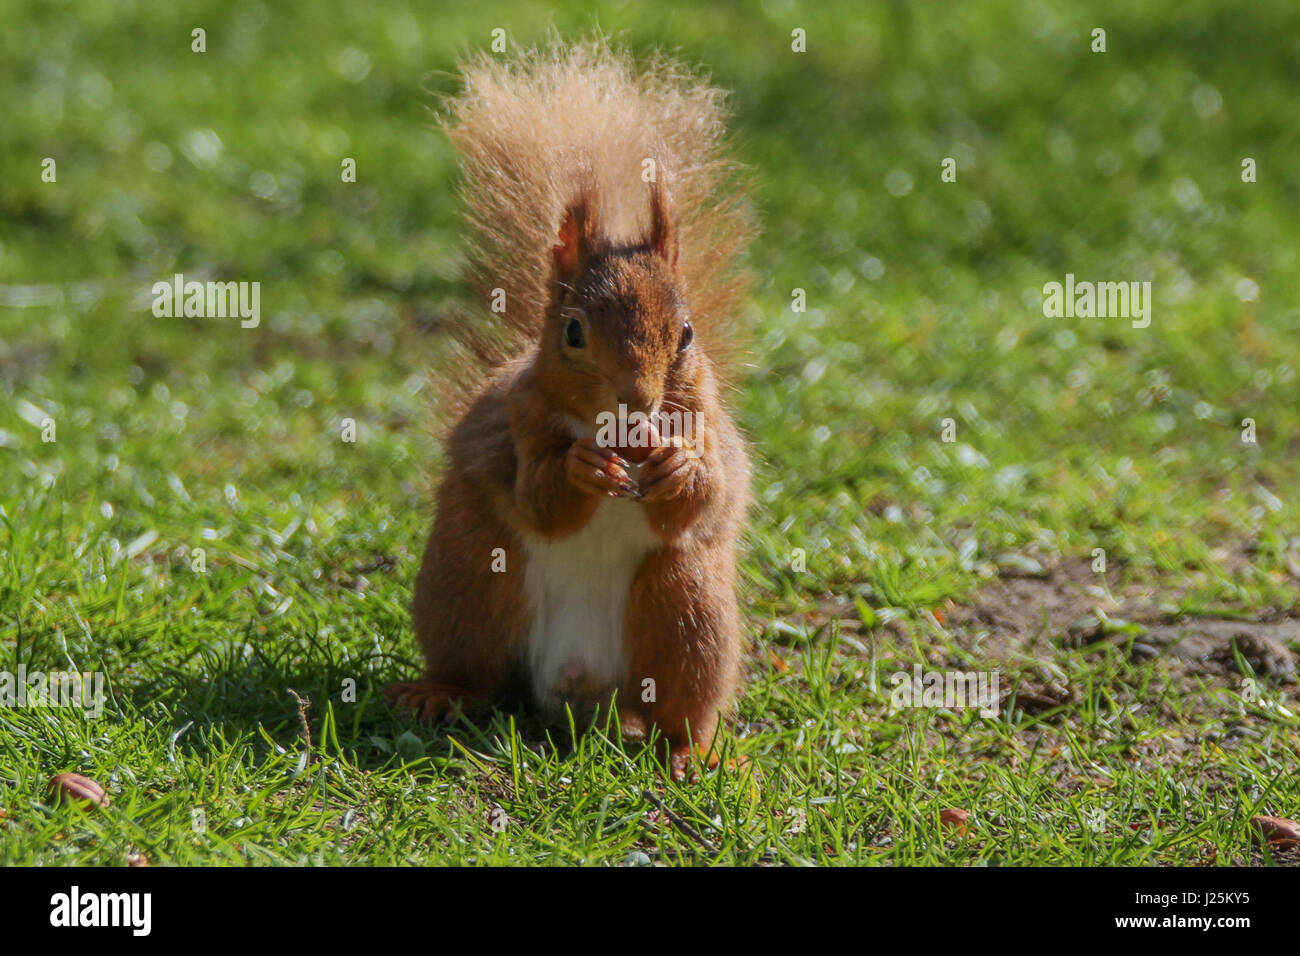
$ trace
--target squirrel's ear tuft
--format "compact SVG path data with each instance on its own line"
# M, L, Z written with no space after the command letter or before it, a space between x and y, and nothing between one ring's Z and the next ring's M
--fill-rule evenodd
M651 184L651 228L649 244L653 252L675 267L678 261L680 249L672 202L667 190L661 180L657 178Z
M596 227L595 200L594 191L589 187L583 189L566 210L558 231L558 241L552 250L557 273L562 281L573 278L581 264L592 252L595 243Z

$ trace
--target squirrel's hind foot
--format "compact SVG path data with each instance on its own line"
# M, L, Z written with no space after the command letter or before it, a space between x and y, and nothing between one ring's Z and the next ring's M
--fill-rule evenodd
M721 762L721 758L716 750L703 745L693 746L674 747L669 754L668 766L672 779L679 782L688 781L694 783L702 766L705 771L712 771L718 768ZM749 767L749 759L743 755L725 761L725 770L729 772L743 771Z
M389 685L385 690L385 695L392 705L408 708L414 711L418 720L424 723L435 723L449 714L457 702L468 699L472 696L462 688L451 684L432 682L416 682L400 683Z

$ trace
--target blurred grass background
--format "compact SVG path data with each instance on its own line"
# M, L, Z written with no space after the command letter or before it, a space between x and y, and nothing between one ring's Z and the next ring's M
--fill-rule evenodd
M456 62L503 27L512 45L602 28L636 50L672 49L733 92L735 153L754 170L763 236L755 246L750 373L735 401L759 463L743 579L755 634L835 592L912 615L972 592L1007 552L1049 557L1105 550L1126 576L1157 582L1182 609L1288 610L1297 600L1285 555L1300 545L1296 494L1300 445L1299 164L1300 7L1289 0L1100 2L830 3L587 4L262 2L168 4L0 0L0 543L0 660L106 670L124 708L140 688L177 710L234 708L295 723L270 676L243 689L190 686L247 641L325 686L364 665L377 686L414 668L407 600L430 514L425 480L439 453L426 428L425 375L461 266L455 158L433 125L438 93L454 89ZM190 278L262 282L260 328L242 330L236 320L154 318L148 288L180 271ZM1071 272L1080 280L1153 282L1153 321L1044 318L1040 289ZM76 754L53 728L31 726L7 765L15 782ZM342 418L360 423L356 445L338 440ZM808 550L808 574L789 571L791 549ZM194 547L207 548L208 573L189 570ZM342 158L356 158L357 183L340 182ZM808 312L791 312L792 289L807 289ZM943 418L957 422L957 444L939 441ZM1092 28L1106 28L1107 52L1090 51ZM807 53L791 53L792 29L807 30ZM190 52L193 28L206 29L207 53ZM943 158L957 160L957 182L940 182ZM1257 161L1258 182L1242 183L1242 158ZM1258 445L1240 440L1245 417L1257 422ZM41 182L43 158L57 160L57 183ZM57 443L40 441L44 418L56 420Z

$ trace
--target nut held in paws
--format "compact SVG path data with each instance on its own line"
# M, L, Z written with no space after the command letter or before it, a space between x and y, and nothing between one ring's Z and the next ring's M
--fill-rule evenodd
M660 436L652 421L647 420L627 429L625 445L621 446L617 449L619 455L628 461L637 464L644 463L652 451L661 444Z

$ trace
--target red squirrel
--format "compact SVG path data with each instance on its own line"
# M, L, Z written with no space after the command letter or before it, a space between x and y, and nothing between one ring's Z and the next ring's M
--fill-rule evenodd
M737 547L751 493L747 449L724 404L725 374L737 342L734 316L748 279L735 260L750 233L742 183L723 150L723 94L679 65L660 57L641 67L600 40L531 51L506 60L485 56L464 67L465 90L449 102L448 134L462 157L468 218L475 234L470 263L486 308L482 316L454 324L454 370L441 380L455 407L432 529L415 586L413 619L426 667L422 682L391 686L388 694L431 721L459 701L495 701L521 684L544 714L616 703L624 736L644 739L657 726L674 777L683 777L694 754L705 754L738 689L743 636L736 594Z

